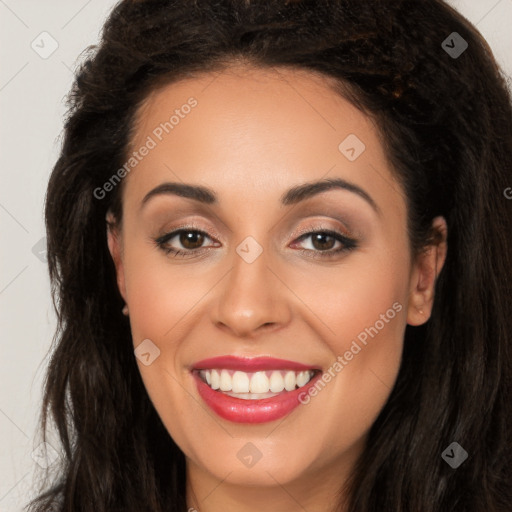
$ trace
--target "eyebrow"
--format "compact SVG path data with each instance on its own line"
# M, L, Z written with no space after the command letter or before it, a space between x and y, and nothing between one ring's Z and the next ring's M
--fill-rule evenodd
M371 196L362 188L348 181L338 178L331 178L302 184L291 188L284 193L280 198L281 204L285 206L294 205L323 192L334 189L341 189L346 190L355 194L362 198L380 215L380 209ZM150 190L144 197L141 202L141 208L153 197L160 195L174 195L195 200L202 203L215 205L219 203L217 194L211 189L203 186L172 182L165 182Z

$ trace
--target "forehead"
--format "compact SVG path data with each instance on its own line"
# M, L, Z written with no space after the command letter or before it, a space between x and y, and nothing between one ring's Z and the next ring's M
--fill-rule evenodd
M219 148L226 146L243 148L246 161L249 153L256 152L257 145L264 145L270 152L272 148L287 149L287 153L301 151L316 156L317 139L322 138L324 142L319 149L323 151L329 148L337 154L340 140L348 129L362 138L373 138L377 135L369 119L330 87L331 80L327 77L305 71L279 68L266 69L235 67L219 72L206 74L180 81L161 87L150 95L139 109L136 121L137 128L134 146L143 142L146 135L153 133L158 141L178 150L184 142L191 144L195 142L195 152L187 157L201 158L206 151L210 156ZM187 108L187 102L198 103L192 108ZM316 141L305 145L298 143L309 141ZM233 157L237 154L233 152L228 156Z
M250 193L252 200L260 194L263 198L278 197L282 191L292 185L327 177L340 177L355 181L375 194L390 193L401 194L388 165L377 130L371 120L348 101L333 90L331 80L319 74L283 68L266 69L235 67L219 72L208 73L166 85L153 92L144 102L137 113L131 151L137 151L145 146L152 147L127 176L131 196L138 195L164 181L179 181L208 184L221 190L227 200L240 195L241 190Z

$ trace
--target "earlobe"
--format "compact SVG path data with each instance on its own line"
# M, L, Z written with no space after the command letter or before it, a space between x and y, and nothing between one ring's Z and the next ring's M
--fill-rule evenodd
M124 300L126 301L126 297L125 280L122 253L122 243L121 234L116 222L112 213L108 212L106 217L107 235L107 240L109 251L115 266L117 282L120 293Z
M431 244L426 247L418 256L412 273L407 320L407 324L415 326L424 324L430 317L434 300L436 280L444 265L447 252L447 225L444 217L436 217L432 225L435 235Z

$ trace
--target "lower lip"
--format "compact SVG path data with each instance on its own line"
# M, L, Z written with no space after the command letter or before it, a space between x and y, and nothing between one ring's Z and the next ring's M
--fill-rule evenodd
M216 414L229 421L240 423L263 423L273 421L281 418L287 415L301 404L298 396L307 393L309 388L313 386L318 378L322 375L320 372L316 375L305 385L293 391L284 391L280 394L273 397L257 400L247 400L234 397L225 394L214 390L202 380L196 372L193 372L199 394L204 401Z

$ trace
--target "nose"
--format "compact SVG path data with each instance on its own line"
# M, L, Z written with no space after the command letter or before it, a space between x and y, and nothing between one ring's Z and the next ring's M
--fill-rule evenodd
M224 280L220 283L215 305L212 311L212 320L217 327L226 331L237 337L255 337L261 332L280 330L290 322L291 316L290 302L287 298L289 291L285 284L284 276L279 276L279 269L269 267L265 250L253 263L248 263L235 252L233 260L233 266Z

